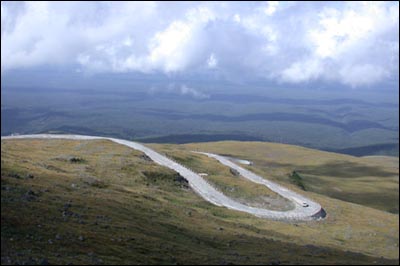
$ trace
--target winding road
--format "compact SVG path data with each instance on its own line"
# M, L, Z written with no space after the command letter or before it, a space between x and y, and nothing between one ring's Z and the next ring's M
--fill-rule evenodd
M306 221L317 220L325 217L325 212L319 204L311 200L277 184L267 180L235 164L226 158L215 154L201 152L197 152L206 155L217 160L221 163L237 170L245 178L253 182L266 186L273 191L293 202L296 208L288 211L274 211L261 208L251 207L238 202L228 197L216 189L198 174L176 162L139 143L120 139L104 137L76 135L40 134L33 135L2 136L1 140L14 139L58 139L81 140L109 140L122 145L141 151L151 158L155 163L169 168L177 172L187 180L192 189L204 199L218 206L222 206L234 210L249 213L258 217L276 220L295 221Z

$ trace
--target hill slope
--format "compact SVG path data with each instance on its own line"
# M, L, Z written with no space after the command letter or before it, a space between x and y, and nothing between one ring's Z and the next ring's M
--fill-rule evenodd
M245 166L250 170L275 182L288 186L292 189L296 189L288 176L295 170L301 177L305 190L338 199L359 204L394 213L399 213L399 161L398 157L378 156L357 157L322 151L291 145L263 142L246 142L224 141L218 142L189 144L183 145L152 144L151 147L168 154L179 154L183 158L194 158L190 151L194 150L210 152L248 160L253 162L253 166ZM198 165L199 161L193 161L190 165Z
M398 215L333 199L316 193L306 192L308 196L318 200L328 212L327 219L319 222L294 224L266 220L242 213L211 205L196 195L176 173L153 163L141 153L108 141L26 140L2 140L1 171L2 196L1 217L2 264L26 263L123 264L172 264L176 263L215 264L237 263L246 264L308 263L317 264L330 263L371 264L375 262L385 264L398 263ZM175 149L182 149L177 157L187 152L185 146L176 146ZM258 172L264 170L256 164Z

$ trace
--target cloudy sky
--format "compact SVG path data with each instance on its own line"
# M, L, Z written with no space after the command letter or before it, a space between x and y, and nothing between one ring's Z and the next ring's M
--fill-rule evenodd
M38 69L59 67L82 75L102 73L133 73L179 75L209 74L224 78L242 76L248 79L262 79L283 84L303 84L309 82L336 82L352 88L371 86L391 80L398 82L399 46L399 2L393 2L234 2L187 2L183 3L141 2L7 2L1 1L1 76L16 70L32 71Z

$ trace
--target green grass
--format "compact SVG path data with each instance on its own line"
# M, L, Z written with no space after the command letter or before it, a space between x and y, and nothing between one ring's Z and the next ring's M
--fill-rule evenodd
M198 173L205 173L208 175L203 177L219 190L230 197L244 204L255 207L267 208L273 210L286 211L294 208L294 206L291 202L265 187L249 181L246 179L232 172L230 168L221 164L217 161L204 155L194 153L190 151L184 151L180 149L175 145L163 145L160 151L185 166Z
M181 182L175 172L145 160L141 153L108 141L26 140L1 141L1 242L2 264L39 264L45 260L52 264L223 264L231 263L240 264L354 264L398 264L398 215L392 214L326 197L316 193L307 192L307 195L321 203L329 214L326 220L312 223L286 223L267 220L209 204ZM84 159L84 163L73 163L59 158L78 157Z
M221 154L229 154L235 157L252 161L254 165L245 167L269 179L295 189L299 188L287 177L294 171L300 173L303 185L308 191L338 199L394 213L399 213L399 159L395 157L376 156L364 157L355 157L341 154L319 151L298 146L264 142L242 142L224 141L226 142L202 143L181 145L181 149L205 151Z
M305 191L306 189L303 183L303 178L295 171L293 171L289 176L290 181L294 184L300 188Z

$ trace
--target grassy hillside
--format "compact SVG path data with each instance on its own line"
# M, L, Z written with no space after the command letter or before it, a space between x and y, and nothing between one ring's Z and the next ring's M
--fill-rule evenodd
M329 215L325 221L306 223L286 223L267 220L212 205L197 196L177 174L153 163L141 153L107 141L27 140L2 140L1 151L1 264L190 264L346 264L398 264L399 242L398 215L330 198L321 194L310 192L303 192L323 205ZM183 160L185 149L195 146L175 146L182 151L175 155ZM235 152L229 148L223 153L238 154L247 151L245 145ZM266 166L257 161L254 167L260 172L266 171ZM222 145L209 145L217 149L222 149Z
M172 149L161 149L162 153L193 170L194 172L208 174L202 178L204 178L211 184L225 194L242 203L255 207L263 207L270 209L283 211L293 209L294 205L288 200L276 193L263 186L250 182L228 167L221 164L215 160L206 156L182 150L176 149L177 145Z
M271 180L292 188L302 190L291 182L290 175L294 170L301 176L303 185L306 191L312 192L338 199L359 204L394 213L399 213L399 159L395 157L379 156L357 157L334 153L324 152L297 146L263 142L240 142L227 141L221 142L191 144L181 145L161 145L155 144L151 146L164 152L168 151L172 153L177 149L189 156L192 150L207 151L253 161L254 165L245 167Z

